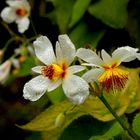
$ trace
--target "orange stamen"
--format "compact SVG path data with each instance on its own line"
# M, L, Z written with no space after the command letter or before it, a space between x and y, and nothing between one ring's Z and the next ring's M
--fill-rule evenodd
M98 80L101 85L106 91L113 90L113 91L117 90L121 90L125 87L126 83L128 80L128 72L121 69L118 69L115 64L109 67L103 67L105 68L105 72L100 76L99 76Z
M27 15L28 11L24 8L20 8L16 9L16 14L19 16L23 16Z
M41 71L43 76L47 77L51 80L56 80L60 78L64 78L66 74L66 67L64 63L61 68L60 66L59 66L55 64L50 64L52 65L45 66L41 69L43 70Z

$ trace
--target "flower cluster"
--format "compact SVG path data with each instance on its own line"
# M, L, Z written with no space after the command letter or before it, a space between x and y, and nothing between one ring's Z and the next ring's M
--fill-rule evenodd
M122 63L120 62L128 62L133 60L137 58L140 60L140 53L137 53L138 49L135 49L128 46L124 47L121 47L117 49L112 53L112 57L104 50L101 51L102 59L93 51L89 49L81 48L76 51L75 47L67 35L59 35L58 40L55 47L55 53L51 43L46 36L41 36L33 43L34 45L35 53L39 60L43 62L46 66L37 66L31 69L40 75L34 78L25 84L23 92L24 92L24 98L29 100L34 101L38 100L46 91L49 92L57 88L61 83L65 94L74 104L79 104L83 103L89 94L89 87L88 83L92 82L96 82L104 89L108 91L113 90L119 90L123 89L125 85L128 80L128 72L117 67ZM85 66L71 65L75 57L78 57L88 63L83 63L83 65L92 66L93 68L87 72L81 77L75 75L75 73L79 72L85 69Z

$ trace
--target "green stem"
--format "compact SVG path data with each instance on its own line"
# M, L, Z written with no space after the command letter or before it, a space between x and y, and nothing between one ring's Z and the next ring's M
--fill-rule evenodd
M8 40L3 48L3 51L6 51L8 46L9 46L9 44L13 42L15 39L15 37L11 38Z
M30 15L30 20L32 28L34 32L35 36L37 36L37 33L35 27L33 23L33 21Z
M19 36L9 28L8 24L4 23L6 22L1 21L0 23L4 26L2 27L6 27L5 28L9 33L11 36Z
M132 130L128 128L122 120L116 113L109 104L103 95L103 93L100 97L99 95L98 97L104 104L108 109L114 117L119 123L123 128L123 129L127 131L130 136L136 140L140 140L140 139Z

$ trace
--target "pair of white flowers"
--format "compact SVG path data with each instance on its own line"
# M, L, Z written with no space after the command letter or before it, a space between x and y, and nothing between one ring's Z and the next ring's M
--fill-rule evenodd
M23 92L24 98L29 100L34 101L38 100L46 91L49 92L55 89L62 84L62 87L66 96L75 104L79 104L83 103L89 94L89 87L88 83L93 82L98 82L104 88L108 90L115 88L123 88L128 78L128 73L125 71L118 68L121 62L126 62L134 60L136 58L140 59L140 53L137 53L138 49L135 49L127 46L116 49L112 54L112 58L104 49L101 53L102 55L102 59L94 52L92 50L81 48L76 51L75 47L67 35L59 35L58 40L55 47L55 53L53 47L51 43L48 38L44 36L40 36L33 44L34 44L35 53L39 60L45 64L45 66L37 66L31 69L40 75L34 78L25 84ZM75 57L79 57L86 62L89 62L84 65L94 66L94 68L85 73L82 77L75 75L75 73L79 72L85 69L85 66L75 65L71 65Z
M6 2L8 6L3 9L1 13L1 17L4 21L8 23L12 23L14 22L16 23L18 27L18 31L21 33L24 33L29 27L30 22L28 16L29 18L30 12L30 10L31 8L27 0L7 0Z

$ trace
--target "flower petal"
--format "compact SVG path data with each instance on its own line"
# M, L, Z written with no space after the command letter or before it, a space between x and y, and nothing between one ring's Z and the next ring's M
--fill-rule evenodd
M70 77L64 80L62 85L65 95L75 104L79 104L83 103L88 96L89 94L89 86L87 82L81 78L75 75L70 75L72 76L68 76Z
M138 49L136 48L134 48L127 46L123 47L120 47L115 50L112 54L113 59L120 60L118 61L124 62L128 62L133 60L136 59L139 54L138 52L137 54Z
M49 85L48 86L48 92L52 91L58 87L58 85L59 87L62 82L62 80L60 79L56 81L51 81Z
M89 49L81 48L77 50L76 56L77 56L83 60L89 63L91 63L95 65L96 66L100 66L103 62L96 53Z
M14 22L14 21L16 18L17 17L14 10L10 7L7 7L3 9L1 13L1 16L2 18L5 22L10 23Z
M32 72L33 71L37 73L41 74L41 70L43 66L36 66L32 68Z
M96 68L98 69L92 69L85 73L85 74L81 77L89 83L95 81L97 81L97 78L100 77L98 76L102 74L104 70L100 68Z
M110 55L103 49L101 52L102 56L102 58L105 64L110 64L112 61L112 59Z
M63 63L65 58L63 58L63 56L62 47L60 45L58 41L57 40L55 48L56 52L57 64L58 62L61 66L61 63Z
M31 80L24 85L23 94L24 92L23 96L24 98L32 101L36 101L37 100L45 93L50 82L50 80L48 78L41 75L40 75L36 77Z
M6 81L8 76L10 72L11 66L11 62L12 61L8 60L6 61L2 64L0 66L0 83L2 83L2 84Z
M47 37L45 36L41 36L37 38L36 41L34 41L33 45L34 43L35 53L36 55L40 60L41 61L47 65L55 62L56 60L53 48L51 43Z
M137 59L140 60L140 53L137 53L136 56Z
M22 1L18 0L13 0L15 1L11 0L7 0L6 3L11 7L15 9L19 7L23 7L26 8L27 11L29 11L31 7L30 6L29 2L26 0L20 0Z
M72 74L79 72L85 69L85 67L84 66L74 65L75 66L70 66L68 69L68 71Z
M18 31L21 33L24 33L29 27L30 22L28 18L26 17L22 18L18 18L16 21L18 27Z
M60 35L59 34L58 39L61 49L63 56L62 54L62 59L66 60L69 66L71 64L74 59L76 51L74 44L72 43L69 37L65 34L64 35Z

